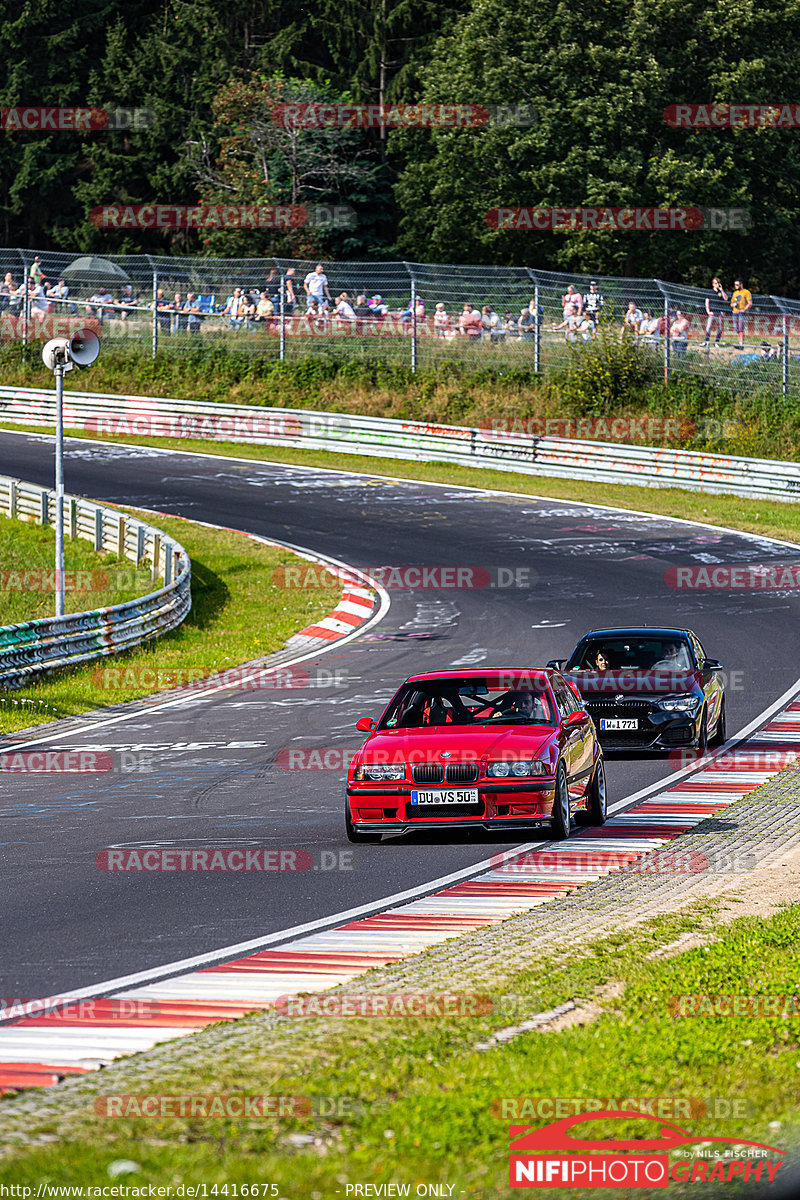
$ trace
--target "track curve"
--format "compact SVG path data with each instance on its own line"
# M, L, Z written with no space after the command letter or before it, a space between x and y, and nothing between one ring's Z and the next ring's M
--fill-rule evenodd
M666 585L665 571L676 564L800 561L800 550L753 537L658 517L532 497L135 447L69 440L65 473L70 489L101 500L153 508L304 546L367 570L380 566L471 567L482 587L393 587L391 609L380 624L318 662L338 685L285 693L233 693L187 701L93 731L93 721L57 744L149 754L153 772L125 777L2 777L0 803L3 880L0 996L53 995L330 916L470 867L512 844L477 835L457 843L429 836L352 849L344 842L342 770L282 770L276 756L291 748L346 750L358 743L352 722L363 713L376 714L401 679L414 671L483 662L494 665L536 664L564 654L587 627L630 623L688 624L736 677L727 702L730 733L750 721L796 681L792 650L800 600L780 593L677 592ZM273 874L104 874L95 867L95 854L107 846L243 846L307 850L317 869ZM0 469L46 485L52 477L52 439L43 435L0 433ZM610 797L616 801L670 774L664 758L643 756L608 761Z

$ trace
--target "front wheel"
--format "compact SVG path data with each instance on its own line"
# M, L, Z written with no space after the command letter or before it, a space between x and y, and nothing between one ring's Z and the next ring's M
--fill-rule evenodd
M557 771L554 804L553 810L552 833L555 840L566 840L570 836L571 822L570 801L565 769L563 763L560 763Z
M345 800L345 825L346 835L349 842L359 844L374 844L380 842L382 837L382 833L368 832L364 832L357 829L352 821L350 811L349 801Z
M726 712L725 701L723 697L718 717L716 729L710 744L716 746L724 745L727 737L726 726Z
M589 792L587 810L577 815L583 824L594 826L602 826L607 818L607 798L606 781L603 758L600 758L595 769Z

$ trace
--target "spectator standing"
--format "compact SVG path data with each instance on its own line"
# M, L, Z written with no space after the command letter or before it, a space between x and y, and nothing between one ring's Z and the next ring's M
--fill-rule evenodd
M723 334L725 315L729 307L729 296L724 290L718 277L713 277L712 282L712 295L705 298L705 308L707 316L705 332L704 348L708 348L711 330L716 327L715 345L719 345Z
M582 311L584 304L583 298L573 285L569 285L566 293L561 297L563 319L566 319L569 311L573 306L577 306L577 311L579 315Z
M186 326L190 335L199 334L201 330L202 323L197 299L195 293L187 293L186 299L182 307L181 312L185 314ZM120 297L121 302L126 297Z
M322 264L318 263L315 268L306 275L304 282L304 289L308 299L316 299L320 309L325 309L332 301L327 279Z
M475 342L481 338L483 327L481 315L478 311L474 309L472 304L468 302L464 304L462 313L459 319L459 330L462 335L466 335L471 341Z
M745 314L753 307L752 294L748 289L744 288L741 280L736 279L734 283L734 291L731 296L730 302L733 315L733 324L738 340L739 348L742 349L744 344Z
M583 306L587 313L593 320L596 326L599 324L600 314L605 302L604 297L599 291L596 281L591 281L589 291L583 296Z
M295 268L288 268L281 283L279 280L277 288L271 296L275 313L280 313L281 290L283 290L284 300L284 315L288 317L293 315L297 302ZM271 270L266 292L270 295L275 272Z
M49 310L49 303L46 296L44 286L40 283L34 283L30 291L30 312L33 319L40 322L43 322ZM29 281L29 289L31 281Z
M583 320L591 320L591 314L587 311L582 319L577 312L577 306L573 304L563 321L554 327L555 331L565 329L565 341L573 343L576 339L577 331Z
M0 313L7 311L10 307L11 303L10 297L15 294L17 289L12 277L11 272L7 272L0 287Z
M241 289L237 287L227 301L225 306L222 311L222 316L227 318L230 329L240 329L244 321L244 302Z
M41 257L36 255L29 271L29 279L35 284L43 285L43 284L47 277L43 272L41 265Z
M688 345L688 340L690 323L686 316L681 310L677 310L675 314L675 320L671 323L670 333L673 348L677 357L681 358L685 357L686 352Z

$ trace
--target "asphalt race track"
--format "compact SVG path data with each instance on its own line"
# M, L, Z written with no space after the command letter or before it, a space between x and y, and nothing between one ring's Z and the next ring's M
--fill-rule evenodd
M533 666L564 655L588 627L630 623L687 625L697 631L709 655L720 658L728 673L728 736L757 716L796 680L795 647L800 598L788 592L675 591L664 582L669 565L800 562L800 551L740 535L653 517L563 502L317 470L68 440L66 444L66 489L103 500L165 511L290 542L368 570L385 565L482 568L481 588L390 588L391 606L383 621L352 642L302 665L321 685L288 691L237 691L188 698L160 712L143 706L134 718L92 730L93 718L52 746L100 748L146 769L100 775L0 775L0 858L3 880L0 919L0 997L52 996L315 920L464 869L515 843L477 835L460 840L430 835L352 848L343 837L343 770L286 770L275 759L285 749L355 748L354 720L378 713L399 682L415 671L462 665ZM107 874L94 865L97 852L111 846L258 847L310 850L314 868L270 874ZM52 487L52 438L1 432L0 472ZM654 783L673 769L663 756L610 757L607 769L611 803Z

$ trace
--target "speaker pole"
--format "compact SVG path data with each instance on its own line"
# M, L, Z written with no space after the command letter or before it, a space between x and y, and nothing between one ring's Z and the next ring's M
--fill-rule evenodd
M64 547L64 513L63 440L63 395L65 364L58 361L54 367L56 387L56 437L55 480L56 502L55 527L56 546L55 553L55 617L63 617L65 612Z

